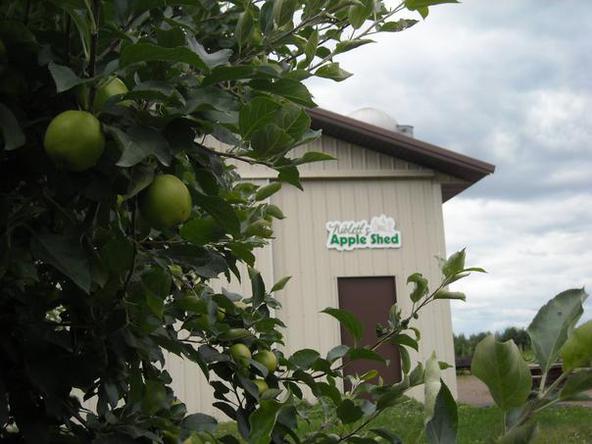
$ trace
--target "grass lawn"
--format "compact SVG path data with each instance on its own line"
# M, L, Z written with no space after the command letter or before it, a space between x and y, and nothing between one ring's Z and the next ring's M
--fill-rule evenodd
M541 412L539 416L539 433L535 443L563 444L580 443L592 443L592 409L587 407L569 406L555 406ZM481 408L463 405L459 406L459 443L466 444L488 443L500 433L502 416L501 411L494 407L485 407ZM423 408L421 404L411 400L403 404L392 408L386 412L372 424L376 427L385 427L397 433L402 439L404 443L424 443L425 441L421 435L423 424ZM312 430L317 430L321 421L322 413L319 408L311 408L308 423L304 422L299 425L299 435L303 435ZM234 423L225 423L220 426L219 434L231 433L236 434L236 429Z

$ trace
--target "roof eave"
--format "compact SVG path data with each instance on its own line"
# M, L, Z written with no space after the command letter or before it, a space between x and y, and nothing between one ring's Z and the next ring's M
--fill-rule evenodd
M359 145L384 154L421 165L463 180L469 183L457 184L443 192L443 201L447 200L470 186L495 171L495 166L491 164L420 140L322 109L316 108L309 111L312 121L312 129L322 129L324 134Z

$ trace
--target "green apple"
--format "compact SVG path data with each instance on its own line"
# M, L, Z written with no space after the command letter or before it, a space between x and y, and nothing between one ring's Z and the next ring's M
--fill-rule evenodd
M72 171L80 172L95 166L104 151L105 141L99 120L91 114L84 111L70 110L61 113L51 121L45 133L44 142L45 151L57 166Z
M106 102L112 97L118 95L125 94L129 91L127 87L123 81L117 77L112 77L106 81L101 83L96 90L93 105L95 112L101 111ZM124 105L131 103L128 101L124 102L119 102Z
M246 365L249 358L251 358L251 353L248 347L241 343L236 343L230 347L230 354L233 360L237 363L244 365Z
M272 351L266 350L262 350L254 355L253 359L266 367L271 374L276 370L278 365L278 361L276 355Z
M269 389L269 387L265 380L260 379L256 379L252 381L257 387L258 391L260 395L264 392Z
M142 194L140 201L140 208L142 215L146 221L156 228L169 228L184 222L188 219L191 213L192 205L192 201L190 193L186 185L174 175L164 174L155 177L152 183Z

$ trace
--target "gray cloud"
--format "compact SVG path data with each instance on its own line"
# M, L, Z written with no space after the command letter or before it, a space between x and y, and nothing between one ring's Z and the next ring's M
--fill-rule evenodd
M538 307L555 293L565 288L592 284L592 100L592 22L589 18L589 2L585 0L466 0L463 4L434 7L426 21L403 33L378 37L377 42L338 58L342 66L356 74L344 83L315 80L308 84L320 106L345 114L365 106L373 106L388 112L401 123L414 125L418 138L497 164L497 172L445 205L447 243L449 251L467 245L476 262L490 269L490 274L474 278L461 288L469 293L469 303L454 307L455 329L466 332L528 322Z
M586 112L592 108L592 54L589 43L592 37L592 27L586 17L589 7L585 1L509 1L489 2L472 0L463 4L433 8L429 18L406 32L380 37L378 42L346 55L340 60L343 66L352 70L356 75L345 83L333 84L323 80L312 82L311 87L321 106L346 113L362 106L372 106L389 111L402 123L415 124L417 137L490 161L498 166L498 174L474 195L489 195L523 198L542 192L572 191L574 186L583 191L587 185L583 173L573 173L573 166L590 167L592 163L592 112ZM549 180L545 176L552 173L563 180Z

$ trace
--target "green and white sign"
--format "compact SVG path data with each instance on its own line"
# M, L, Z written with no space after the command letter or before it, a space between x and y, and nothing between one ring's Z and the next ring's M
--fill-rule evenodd
M331 221L326 223L326 228L328 232L327 243L327 249L335 249L339 251L351 251L356 249L371 248L375 249L396 248L401 248L401 235L399 231L395 230L395 223L394 219L383 214L372 218L369 224L367 220L353 221Z

